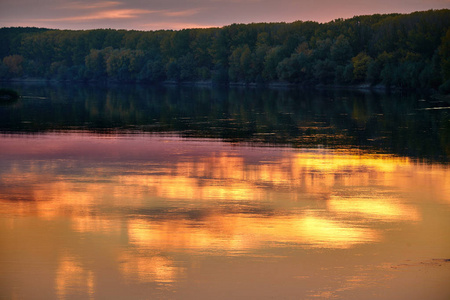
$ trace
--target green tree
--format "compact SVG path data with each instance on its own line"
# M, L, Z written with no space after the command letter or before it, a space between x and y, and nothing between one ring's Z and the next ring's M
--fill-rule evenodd
M324 59L326 60L317 60L314 66L314 76L317 80L319 82L323 84L329 84L334 82L335 78L336 68L336 63L328 59Z
M277 46L270 49L269 49L265 57L264 61L264 65L263 78L267 80L274 80L278 79L277 72L277 68L279 63L285 58L284 55L285 52L283 47L281 46Z
M85 61L85 66L88 73L88 77L94 79L104 79L108 76L107 69L107 62L109 57L114 50L110 47L101 50L91 49L90 53L86 56Z
M339 35L330 49L330 56L332 60L341 65L343 65L347 63L353 55L352 54L352 49L349 42L348 37L347 39L343 34Z
M166 75L163 63L162 63L161 59L155 58L151 59L146 62L141 70L138 75L138 80L141 82L152 83L156 83L164 80Z
M370 64L372 60L373 59L364 52L360 52L358 55L352 58L353 70L353 77L356 82L360 82L365 81L365 80L367 76L367 71Z
M231 54L229 60L229 77L231 81L248 81L249 73L251 69L251 52L249 47L246 43L244 45L236 48Z
M23 74L23 69L24 57L21 55L11 55L3 58L3 63L7 68L9 73L13 76L22 76Z
M442 40L441 44L439 48L439 54L441 58L441 68L443 77L445 81L450 80L450 27L442 38Z

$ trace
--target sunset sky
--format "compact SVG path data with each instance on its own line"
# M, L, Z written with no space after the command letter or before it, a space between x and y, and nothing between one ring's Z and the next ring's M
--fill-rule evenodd
M66 0L0 0L0 27L21 26L31 26L64 29L84 29L105 28L147 30L215 27L238 23L267 22L291 22L296 20L326 22L339 18L348 18L358 15L395 12L404 13L433 9L450 8L450 0L297 0L172 0L93 0L80 0L76 1Z

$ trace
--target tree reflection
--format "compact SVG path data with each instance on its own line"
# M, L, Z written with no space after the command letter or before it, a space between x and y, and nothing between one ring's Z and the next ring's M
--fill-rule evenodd
M335 148L348 147L372 148L397 154L429 159L448 160L450 128L447 109L428 109L440 104L420 100L419 95L383 94L364 92L294 90L279 90L170 87L149 88L136 86L107 87L75 86L39 86L15 86L25 98L14 106L0 107L0 130L4 132L30 132L80 130L105 133L112 132L176 132L186 137L217 138L232 142L242 142L274 144L288 144L297 147L313 147L322 146Z

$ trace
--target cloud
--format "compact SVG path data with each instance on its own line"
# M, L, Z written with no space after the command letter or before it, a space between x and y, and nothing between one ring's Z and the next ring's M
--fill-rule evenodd
M95 21L108 20L131 19L138 19L144 15L153 14L163 17L176 18L193 16L203 10L201 8L197 8L181 10L165 9L158 9L154 10L141 8L126 8L127 5L118 1L106 1L92 2L72 1L57 7L58 10L63 10L71 15L49 18L39 18L33 19L30 21L43 22L72 22ZM206 26L198 25L202 28ZM167 22L167 25L172 23Z
M35 19L34 21L42 22L46 21L51 22L59 22L70 21L68 22L77 21L102 20L115 19L128 19L137 18L141 15L146 14L150 14L160 12L156 11L141 9L117 9L111 10L101 11L89 14L82 15L57 18Z
M196 8L194 9L190 9L179 11L173 11L167 10L163 12L163 15L170 17L178 17L191 16L199 13L202 9L200 8Z
M91 2L87 3L79 1L75 1L73 2L69 2L58 7L60 9L73 9L84 10L99 9L118 6L123 4L121 2L115 1L111 1Z
M177 30L192 28L210 28L219 27L218 25L210 24L211 25L205 24L196 23L182 22L156 22L152 23L149 23L143 24L139 26L141 30L158 30L163 29L170 30L168 29Z

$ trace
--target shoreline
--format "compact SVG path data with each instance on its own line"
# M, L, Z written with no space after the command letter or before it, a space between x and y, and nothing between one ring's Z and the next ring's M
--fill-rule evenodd
M186 87L202 87L209 88L216 87L239 88L243 88L290 89L321 90L336 90L367 91L387 93L394 92L416 92L428 94L436 99L450 102L450 94L443 94L436 90L429 90L411 89L396 87L390 87L382 84L372 85L365 83L348 85L334 84L308 84L292 83L284 81L276 81L260 83L252 82L235 82L219 83L212 80L186 81L179 81L167 80L155 83L139 82L137 81L123 82L115 80L93 80L87 81L67 80L63 80L40 78L13 78L6 80L1 78L0 83L12 83L35 84L65 84L70 83L85 84L89 85L94 84L98 84L103 86L112 85L130 85L162 87L169 87L173 86Z

